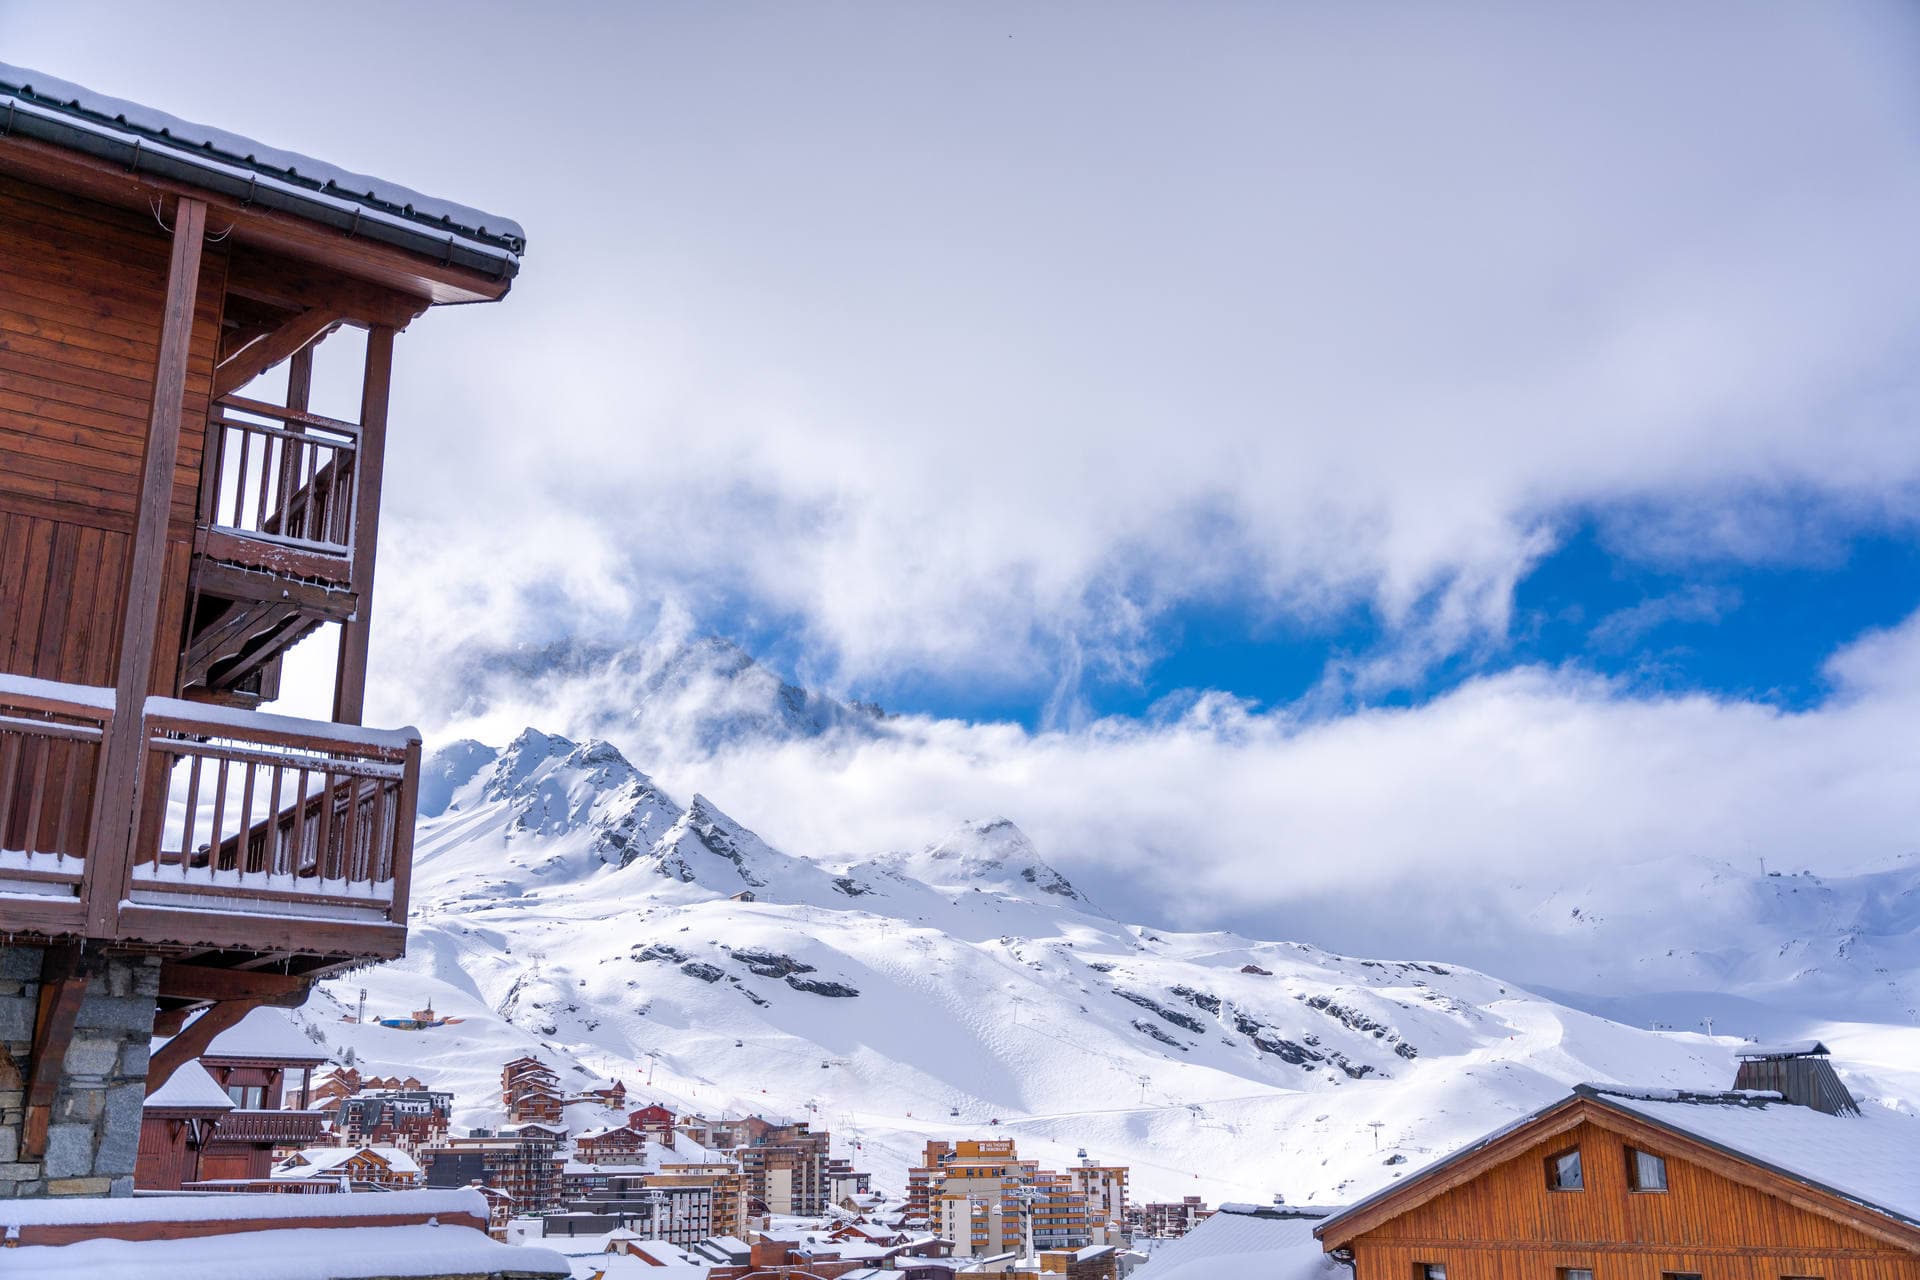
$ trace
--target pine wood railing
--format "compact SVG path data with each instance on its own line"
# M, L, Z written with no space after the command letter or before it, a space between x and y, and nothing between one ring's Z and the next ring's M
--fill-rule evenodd
M160 943L387 957L403 950L420 761L418 733L303 720L167 698L146 699L141 728L145 755L134 812L107 812L102 766L116 716L110 690L0 674L0 933L103 936ZM116 903L104 936L86 914L87 903ZM132 836L133 863L93 854Z
M208 553L218 559L341 584L350 580L362 427L353 423L231 395L216 402L209 416L200 498L200 516Z
M8 889L68 898L76 896L82 883L106 732L113 715L112 691L12 676L0 676L0 881L8 882Z
M380 731L163 699L148 699L145 724L149 756L141 839L132 877L135 900L217 910L258 911L350 922L403 923L405 916L421 742L412 731Z

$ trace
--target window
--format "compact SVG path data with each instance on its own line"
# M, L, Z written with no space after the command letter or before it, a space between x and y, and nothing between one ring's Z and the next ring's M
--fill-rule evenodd
M1424 1262L1415 1262L1413 1266L1413 1280L1447 1280L1447 1274L1445 1265L1440 1263Z
M1583 1175L1580 1150L1576 1147L1549 1156L1546 1161L1547 1182L1549 1189L1559 1191L1578 1191L1584 1189ZM1572 1275L1562 1272L1562 1280L1591 1280L1590 1274Z
M257 1110L263 1108L265 1091L263 1086L230 1085L225 1089L237 1108Z
M1627 1148L1627 1159L1629 1183L1632 1190L1638 1192L1666 1192L1668 1188L1666 1164L1662 1157L1633 1148ZM1686 1273L1671 1273L1677 1276Z
M1594 1274L1591 1269L1575 1268L1558 1268L1557 1273L1557 1280L1594 1280Z
M1669 1272L1662 1272L1662 1280L1704 1280L1700 1273Z

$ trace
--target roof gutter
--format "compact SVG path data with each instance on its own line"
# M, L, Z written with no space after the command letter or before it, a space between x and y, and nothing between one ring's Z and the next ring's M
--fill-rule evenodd
M518 274L518 249L481 240L450 225L443 231L387 209L317 190L141 134L117 129L43 105L16 92L0 89L0 137L19 135L123 166L129 173L164 178L341 230L350 237L364 237L504 281Z

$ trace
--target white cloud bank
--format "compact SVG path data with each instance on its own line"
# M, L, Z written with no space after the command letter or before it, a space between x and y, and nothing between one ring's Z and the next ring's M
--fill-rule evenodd
M1215 695L1170 722L1102 721L1079 731L1032 733L1018 727L903 718L877 739L827 738L701 754L674 752L651 726L608 734L682 798L700 791L779 846L798 853L829 854L919 847L961 818L1006 814L1027 830L1047 858L1121 916L1191 926L1229 926L1382 954L1470 955L1490 944L1486 931L1556 927L1520 918L1557 888L1643 886L1649 914L1686 909L1674 892L1695 874L1699 858L1829 874L1881 869L1920 846L1920 791L1911 784L1920 749L1920 615L1849 645L1829 661L1830 697L1799 712L1704 696L1648 696L1575 669L1524 668L1472 681L1422 706L1303 721L1283 712L1257 714ZM605 684L543 685L537 705L503 703L461 728L499 743L527 721L580 734L583 718L603 727Z

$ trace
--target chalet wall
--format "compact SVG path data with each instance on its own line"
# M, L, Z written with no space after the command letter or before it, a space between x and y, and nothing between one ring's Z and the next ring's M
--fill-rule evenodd
M1416 1263L1445 1264L1450 1280L1554 1280L1558 1268L1591 1269L1596 1280L1660 1280L1663 1272L1697 1273L1715 1280L1780 1280L1784 1276L1817 1276L1824 1280L1920 1280L1920 1256L1674 1157L1649 1141L1643 1149L1667 1157L1668 1192L1643 1194L1628 1189L1625 1139L1589 1121L1397 1217L1355 1240L1356 1280L1413 1280ZM1547 1155L1577 1144L1581 1148L1586 1190L1561 1192L1547 1189L1544 1165Z
M0 671L102 685L113 683L133 523L139 492L169 257L169 236L151 215L104 206L0 175L0 450L8 459L0 474ZM206 419L219 334L226 265L224 246L209 245L203 255L171 512L166 607L151 688L172 693L187 578Z
M0 1199L26 1196L130 1194L139 1143L148 1055L159 975L158 958L102 957L80 1006L55 1095L45 1158L34 1162L19 1158L28 1072L43 955L40 947L0 947Z

